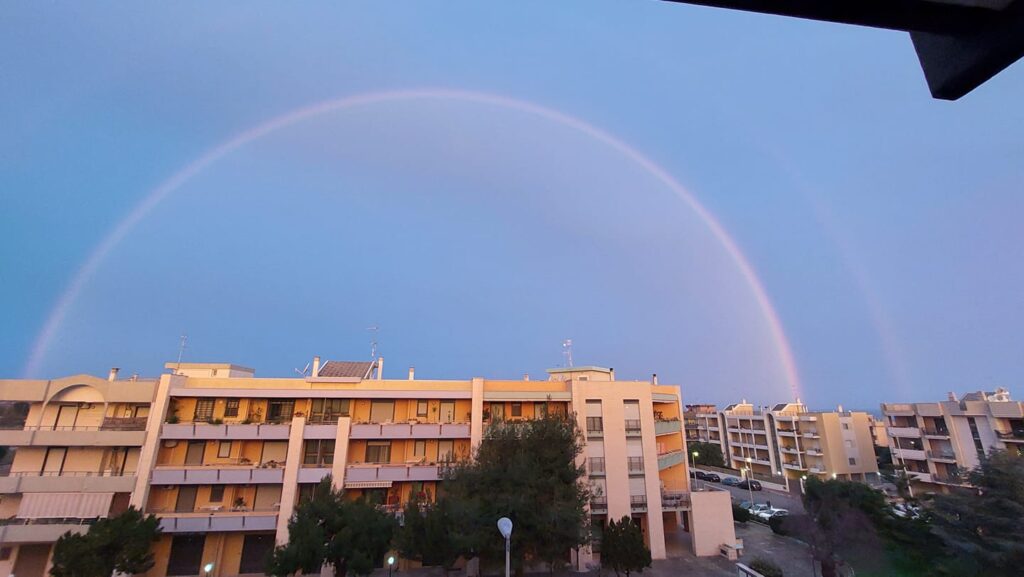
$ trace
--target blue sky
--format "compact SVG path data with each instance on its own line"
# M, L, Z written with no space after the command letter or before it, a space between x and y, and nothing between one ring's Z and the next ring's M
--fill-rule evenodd
M0 311L0 376L20 377L44 321L83 261L148 192L189 162L241 131L308 104L361 93L429 87L503 95L573 115L630 144L677 178L720 220L753 265L782 318L810 405L872 407L881 401L941 399L947 392L1005 385L1020 396L1024 346L1021 261L1024 166L1024 70L1018 64L956 103L931 100L908 37L902 34L657 2L390 2L305 4L302 11L270 3L76 6L9 4L0 23ZM246 363L264 375L289 375L312 357L365 358L374 324L390 377L413 365L421 377L514 377L560 364L562 339L573 338L576 362L614 366L622 377L659 376L682 385L686 401L770 403L791 396L766 321L734 264L693 211L630 160L572 129L514 110L468 102L401 102L320 116L244 146L196 176L163 202L112 251L75 301L41 362L40 378L112 367L151 376L176 355L179 334L190 334L186 360Z

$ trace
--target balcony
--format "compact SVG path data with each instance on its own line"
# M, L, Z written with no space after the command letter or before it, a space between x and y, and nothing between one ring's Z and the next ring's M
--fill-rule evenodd
M921 429L917 427L887 427L888 434L892 437L911 438L921 438Z
M658 455L658 465L659 471L684 463L686 459L686 454L681 449L676 451L669 452Z
M892 451L893 455L898 458L916 460L926 460L926 452L922 449L917 449L897 448Z
M884 403L882 406L883 413L887 415L897 415L910 416L914 415L914 406L911 404L898 404Z
M921 482L925 483L929 483L933 482L933 479L931 473L908 470L906 472L908 477L913 481Z
M189 423L187 424L163 424L161 428L161 438L171 440L289 440L290 425L286 424L222 424L218 425L202 423Z
M128 430L104 429L98 426L66 427L48 427L26 427L19 429L0 430L0 446L141 446L145 440L146 430Z
M639 436L641 433L641 421L638 419L625 419L625 431L627 436Z
M403 424L353 424L350 433L350 439L457 439L470 437L470 423L405 423ZM328 438L334 438L334 433Z
M586 419L587 437L599 437L603 436L603 421L602 417L587 417Z
M663 511L686 511L691 509L690 493L683 491L662 491L661 496Z
M951 436L948 430L939 428L924 428L924 434L926 437L933 438L947 439Z
M933 460L949 462L956 463L956 455L951 451L928 451L927 453L929 458Z
M593 496L590 501L590 510L592 514L606 514L608 509L607 498L602 496Z
M799 431L792 429L777 429L778 435L782 436L791 437L795 437L799 435Z
M655 434L658 435L677 433L681 431L681 422L677 420L657 420L655 423Z
M1020 429L1012 431L996 431L996 434L999 439L1005 442L1011 442L1024 443L1024 430L1018 430Z
M152 470L150 484L155 485L183 485L220 484L279 484L283 482L284 470L283 466L278 468L234 467L208 466L182 467L174 467L158 466Z
M648 504L646 495L630 495L630 506L632 512L646 512Z
M66 532L79 533L86 532L93 520L71 519L11 519L2 521L4 524L0 525L0 543L7 545L15 544L44 543L53 543Z
M823 455L823 451L819 448L807 448L806 450L806 454L810 456L818 457L822 457Z
M783 467L790 470L803 471L807 470L807 467L797 462L783 462Z
M168 533L212 532L256 531L272 531L276 529L278 515L276 510L256 511L212 513L174 513L160 514L160 525L163 532Z
M779 449L782 453L791 454L797 454L804 453L804 451L799 449L795 447L789 447L783 446Z
M0 493L71 493L130 492L134 490L136 479L135 474L121 475L115 475L108 472L44 472L16 472L7 477L0 478Z
M605 476L605 459L602 457L590 457L588 460L588 474L591 476Z
M630 475L639 474L644 474L644 466L643 457L627 457L627 468Z
M816 430L812 430L810 431L806 431L802 433L803 438L818 439L820 438L820 436Z
M398 465L383 464L379 465L351 465L346 467L345 482L386 481L436 481L441 479L443 466L434 465Z

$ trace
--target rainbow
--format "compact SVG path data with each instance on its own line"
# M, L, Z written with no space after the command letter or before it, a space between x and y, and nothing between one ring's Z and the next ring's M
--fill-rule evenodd
M192 178L223 157L249 143L282 129L326 113L386 103L422 100L440 100L483 104L527 113L573 129L609 147L635 163L666 186L692 209L710 230L734 262L751 291L767 323L788 384L795 399L800 396L800 378L791 348L780 319L758 275L735 241L712 214L666 170L637 150L614 136L578 118L534 103L499 95L463 90L424 88L358 94L315 104L286 113L242 132L206 152L156 187L109 232L83 262L49 314L35 341L23 371L27 379L37 374L54 338L67 314L84 288L113 249L121 243L128 234L166 198Z

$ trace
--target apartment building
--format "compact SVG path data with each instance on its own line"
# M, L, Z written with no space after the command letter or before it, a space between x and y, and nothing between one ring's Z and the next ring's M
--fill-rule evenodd
M666 539L677 538L685 526L697 555L716 555L721 544L735 542L728 492L690 490L679 388L650 381L618 381L612 369L585 367L549 370L548 380L422 380L410 369L407 379L383 379L381 362L323 362L316 357L306 378L258 378L252 369L229 364L169 363L159 380L105 380L81 375L53 381L0 381L0 399L31 402L28 420L23 430L0 431L0 444L18 446L10 478L0 478L0 516L10 519L2 528L0 570L21 577L41 577L47 569L52 543L64 530L85 531L90 519L115 514L131 504L160 517L164 535L155 547L156 563L148 577L199 575L206 564L214 564L209 577L261 574L264 555L276 544L287 540L287 520L299 501L327 474L352 498L363 497L396 514L412 495L430 498L437 490L446 463L469 457L490 421L528 419L548 413L575 415L586 438L585 454L579 458L596 493L589 509L596 523L630 514L640 522L654 559L666 557ZM599 548L574 553L572 563L583 570L599 556Z
M146 427L157 386L157 380L119 379L115 368L106 379L82 375L53 380L0 380L0 400L28 402L30 407L24 424L9 425L0 431L0 444L16 451L10 468L0 479L0 571L7 575L42 576L47 569L52 544L64 531L85 531L84 520L118 514L127 508L140 475L138 469L140 453L147 437Z
M698 437L720 445L728 468L741 470L748 469L760 477L798 479L810 475L826 478L837 478L874 483L879 479L870 426L870 417L867 413L843 411L841 407L835 412L810 411L799 400L794 403L783 403L768 407L757 408L745 401L730 405L718 413L698 412L694 414Z
M683 418L685 435L688 442L710 442L712 438L708 426L712 421L717 427L717 416L718 410L716 405L712 404L686 404L684 410L684 414Z
M911 481L911 489L916 492L947 492L953 486L965 484L963 473L978 466L980 455L996 450L1024 451L1024 403L1012 401L1008 390L1000 388L990 392L979 391L966 394L959 398L953 393L949 393L946 401L926 403L887 403L881 405L894 464L905 468Z

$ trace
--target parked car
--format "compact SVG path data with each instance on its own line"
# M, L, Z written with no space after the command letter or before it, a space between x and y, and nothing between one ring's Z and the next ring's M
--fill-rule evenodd
M753 505L754 504L750 501L744 500L740 502L738 506L741 508L749 510Z
M714 473L706 473L705 480L712 482L718 483L721 482L721 478L718 474Z
M913 505L902 503L897 503L892 506L891 513L897 517L915 519L920 517L920 509Z
M738 488L743 489L749 489L755 491L761 491L762 487L760 482L756 480L742 480L737 486Z
M723 485L732 486L738 486L742 481L738 478L729 476L725 476L721 481Z
M705 480L709 479L708 478L708 474L702 471L696 471L695 476L696 479Z
M770 509L769 505L761 503L763 504L752 504L748 509L751 515L759 518L759 513L766 510Z
M762 521L766 522L773 517L789 516L789 511L785 509L769 507L760 510L755 513L755 516Z

